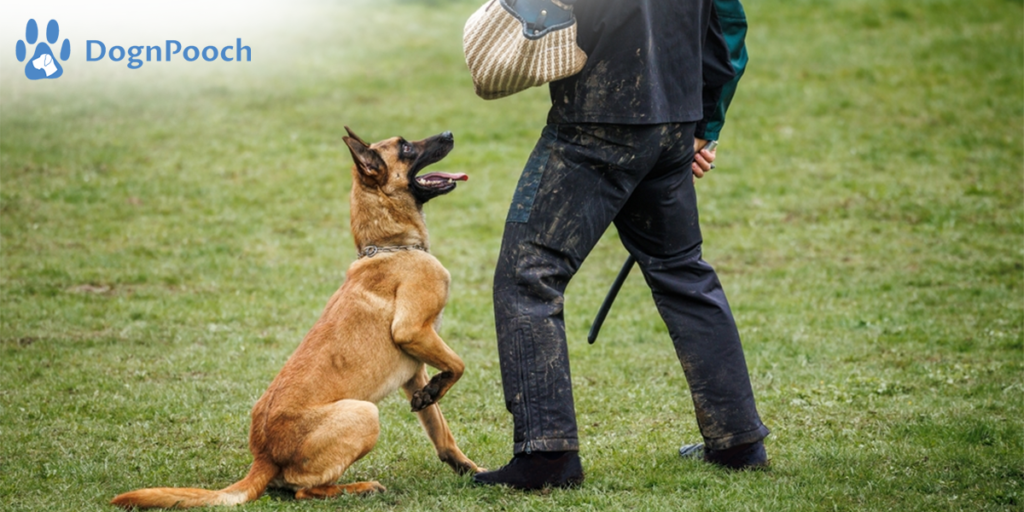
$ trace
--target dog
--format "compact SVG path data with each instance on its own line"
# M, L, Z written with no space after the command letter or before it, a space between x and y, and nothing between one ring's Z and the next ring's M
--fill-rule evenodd
M379 433L378 402L401 386L440 458L460 474L482 471L460 450L437 404L464 373L464 362L435 332L448 297L450 274L431 252L422 206L429 200L452 191L467 175L434 172L419 176L420 170L443 159L455 145L450 131L412 143L399 136L369 145L346 127L348 136L343 138L353 157L351 203L351 231L360 256L348 269L346 280L328 301L324 312L252 409L249 443L254 462L244 479L220 491L186 488L154 488L137 490L116 496L110 504L125 508L185 508L209 505L235 505L255 500L269 487L292 489L297 499L326 498L345 493L361 494L386 491L377 481L335 484L348 467L375 447ZM429 379L426 364L440 371Z

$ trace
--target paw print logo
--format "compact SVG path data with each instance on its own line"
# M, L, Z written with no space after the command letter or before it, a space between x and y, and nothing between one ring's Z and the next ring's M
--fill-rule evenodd
M29 58L25 68L25 76L31 80L48 79L55 79L63 75L63 69L49 46L46 42L40 42L35 48L33 56ZM59 27L56 20L50 20L46 28L46 40L51 44L55 45L59 38ZM27 24L25 38L28 45L35 44L39 34L38 27L34 19L30 19ZM27 54L26 42L19 40L16 46L16 56L19 62L24 61ZM68 39L64 39L60 51L60 61L66 61L70 55L70 43Z

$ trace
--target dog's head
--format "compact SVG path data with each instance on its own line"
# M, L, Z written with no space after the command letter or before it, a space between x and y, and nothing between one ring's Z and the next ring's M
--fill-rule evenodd
M426 167L443 159L455 145L452 133L447 132L415 142L396 137L372 144L368 144L346 127L349 137L343 137L352 154L354 162L350 211L352 232L357 248L361 253L367 245L417 246L430 248L422 206L432 198L448 193L456 188L456 182L468 180L467 175L436 172L417 175Z
M369 145L347 127L348 136L343 138L351 152L356 167L357 181L354 185L377 191L395 200L412 199L418 208L434 197L448 193L456 188L456 182L468 180L467 175L436 172L420 175L417 174L426 167L443 159L454 147L454 137L449 131L418 141L408 141L401 137L395 137Z

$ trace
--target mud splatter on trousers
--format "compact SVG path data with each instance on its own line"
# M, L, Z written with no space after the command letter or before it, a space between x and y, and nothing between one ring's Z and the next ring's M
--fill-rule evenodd
M712 449L723 449L763 439L769 432L758 416L737 328L716 272L701 257L702 242L692 172L694 123L651 125L555 124L546 126L520 178L508 215L494 282L494 306L505 404L514 417L514 452L578 450L579 446L564 321L564 288L610 224L615 223L625 248L636 257L659 311L666 324L689 385L704 443Z

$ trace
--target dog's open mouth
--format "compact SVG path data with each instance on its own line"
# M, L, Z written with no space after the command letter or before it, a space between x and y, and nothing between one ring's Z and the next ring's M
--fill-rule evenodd
M458 181L465 181L469 179L466 174L458 173L433 172L421 175L417 174L424 168L440 161L454 148L454 138L451 132L445 132L413 144L418 154L414 163L410 166L409 177L410 190L420 206L435 197L446 194L456 188Z
M433 172L415 178L416 183L421 187L437 193L447 193L454 189L457 181L468 181L468 176L463 173L455 173Z

